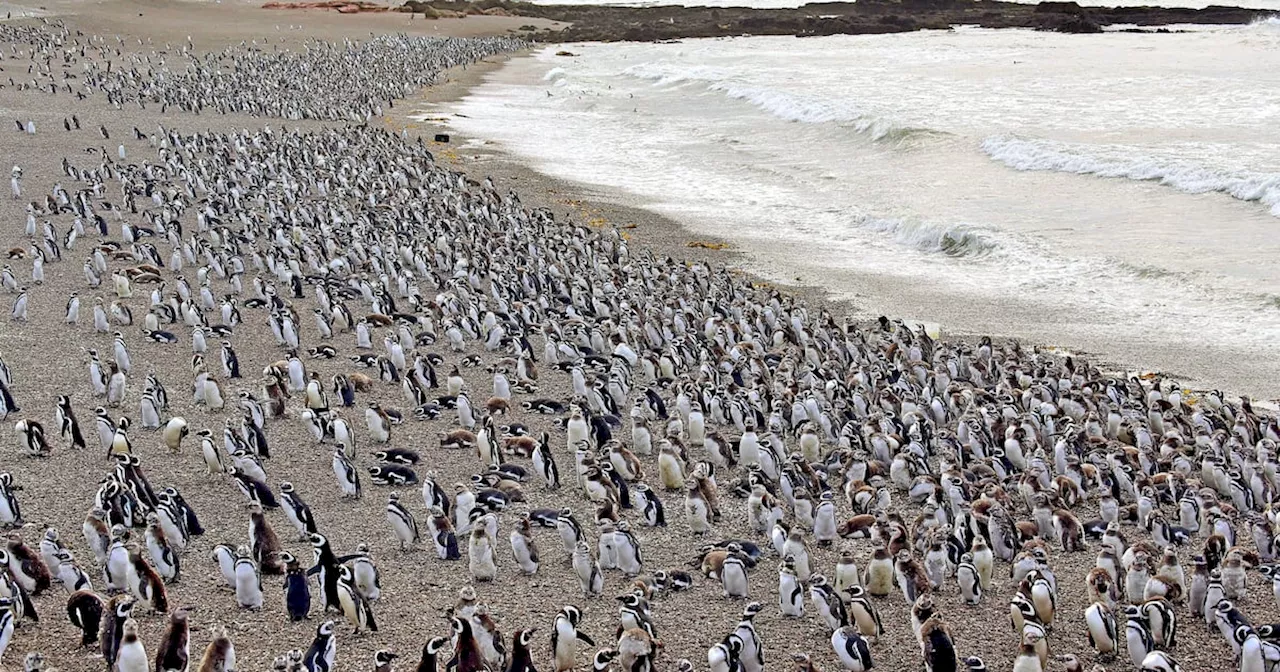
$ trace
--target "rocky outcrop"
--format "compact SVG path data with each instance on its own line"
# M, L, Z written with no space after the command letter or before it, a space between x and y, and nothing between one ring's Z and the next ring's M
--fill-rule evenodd
M1218 6L1199 9L1148 7L1086 8L1069 1L1044 2L1034 5L982 0L861 0L855 3L815 3L792 9L751 9L747 8L659 6L642 7L538 5L500 0L433 0L426 2L410 0L401 11L444 11L474 14L500 10L510 15L547 19L570 24L564 29L538 32L523 37L546 42L597 41L658 41L688 38L748 35L787 35L804 36L889 33L942 28L963 24L994 28L1025 28L1076 33L1100 32L1105 25L1131 24L1148 27L1185 23L1214 24L1244 24L1266 15L1267 11Z

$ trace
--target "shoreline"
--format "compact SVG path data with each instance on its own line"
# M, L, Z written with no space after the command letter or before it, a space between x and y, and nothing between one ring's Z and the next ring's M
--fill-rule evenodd
M861 324L873 321L883 314L892 319L903 319L911 323L938 324L942 338L975 344L981 336L1018 341L1030 347L1081 356L1105 371L1129 377L1154 372L1178 381L1185 388L1200 391L1219 390L1233 394L1254 392L1254 403L1271 408L1280 407L1277 390L1266 388L1261 374L1254 381L1229 383L1223 378L1243 378L1229 374L1218 378L1170 367L1157 367L1135 346L1116 347L1125 354L1055 340L1050 333L1055 327L1047 319L1042 334L959 328L925 308L911 316L894 309L920 293L892 283L894 279L853 268L841 272L854 280L847 297L819 283L812 269L804 269L804 275L777 281L764 276L759 268L769 263L754 251L725 237L701 234L679 220L646 209L640 204L625 204L626 195L605 188L548 175L501 146L454 130L445 115L433 115L421 122L410 120L404 112L437 110L466 97L511 60L530 57L536 49L555 47L547 45L486 60L481 66L447 71L445 83L425 89L406 101L394 128L421 132L429 141L436 128L451 135L450 144L431 144L437 160L477 181L490 178L499 192L516 191L526 205L547 208L559 218L570 217L577 221L615 224L624 230L630 240L658 256L670 256L678 260L707 261L804 299L810 306L824 308ZM1033 312L1037 305L1020 301L971 300L980 309L1002 309L1011 315ZM858 301L864 295L868 304L887 303L883 311ZM1220 370L1219 362L1206 361L1202 368Z

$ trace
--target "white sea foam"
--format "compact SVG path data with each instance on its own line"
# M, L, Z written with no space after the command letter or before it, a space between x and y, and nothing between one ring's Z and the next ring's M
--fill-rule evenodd
M1252 172L1226 172L1190 163L1140 155L1100 157L1099 152L1110 149L1114 153L1117 148L1084 145L1037 139L1025 139L1012 136L995 136L982 141L982 149L992 158L1016 170L1031 171L1051 171L1155 182L1191 194L1218 192L1243 201L1257 202L1268 208L1272 215L1280 217L1280 173Z

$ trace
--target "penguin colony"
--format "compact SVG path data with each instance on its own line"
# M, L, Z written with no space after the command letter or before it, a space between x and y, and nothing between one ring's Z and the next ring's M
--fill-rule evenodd
M1276 565L1276 419L1247 400L1185 391L1172 380L1108 375L1085 361L1007 343L938 341L888 318L861 326L708 263L676 261L633 248L615 229L578 226L435 164L424 144L367 123L448 67L520 46L509 39L437 40L388 36L281 52L241 46L201 55L192 43L148 52L41 20L0 25L10 92L111 114L180 113L187 125L86 129L70 114L60 132L85 134L85 154L15 166L2 229L10 250L1 277L10 305L0 356L61 336L80 350L0 359L0 416L14 428L0 445L0 664L16 668L142 670L713 670L1128 670L1231 669L1266 672L1280 668L1280 565ZM299 122L294 130L264 126L255 116Z

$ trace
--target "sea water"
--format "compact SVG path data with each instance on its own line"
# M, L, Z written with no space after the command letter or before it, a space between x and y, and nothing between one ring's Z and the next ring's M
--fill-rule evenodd
M1095 352L1129 367L1159 369L1252 395L1280 396L1280 104L1280 19L1248 26L1184 28L1177 34L1121 33L1082 35L963 28L877 36L775 37L691 40L670 44L583 44L548 48L512 62L444 112L456 131L493 144L548 175L603 188L618 200L671 217L696 234L723 237L747 253L747 267L771 280L818 285L864 312L938 322L951 331L1025 336L1042 343Z

